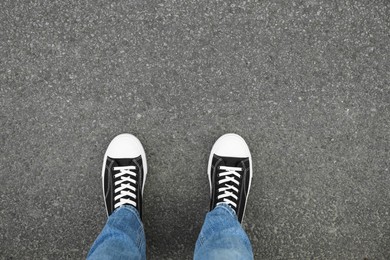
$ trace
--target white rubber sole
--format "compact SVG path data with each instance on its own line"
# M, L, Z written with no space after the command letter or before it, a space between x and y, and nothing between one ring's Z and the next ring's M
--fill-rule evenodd
M239 155L235 152L237 151L232 151L232 155L234 155L230 157L239 157L237 158L244 157L249 157L250 173L249 187L248 190L245 203L244 212L242 220L244 219L247 202L247 200L249 196L251 185L253 175L252 166L252 159L250 151L248 146L244 139L240 136L236 134L232 133L228 133L223 135L217 139L217 140L214 144L211 150L209 158L207 171L209 180L210 190L210 200L211 198L212 191L211 174L211 168L213 156L215 154L221 156L229 157L229 151L225 151L227 155L223 154L219 154L215 152L220 149L224 144L230 140L234 139L247 148L249 155L247 154L242 154L242 156L236 156Z
M143 194L147 172L147 166L146 155L143 147L141 143L138 138L133 135L127 133L123 133L113 138L105 152L102 168L102 183L103 197L105 200L104 185L104 176L106 163L108 155L112 151L114 142L127 142L128 148L129 149L134 149L135 146L137 146L138 151L131 151L134 153L130 153L132 157L126 157L120 156L119 158L115 157L114 156L115 159L126 158L135 158L139 156L141 156L143 164L143 169L144 175L141 194L142 192L142 196ZM108 217L108 211L106 207L106 212ZM124 155L126 151L122 151ZM127 149L124 147L120 148L123 149Z

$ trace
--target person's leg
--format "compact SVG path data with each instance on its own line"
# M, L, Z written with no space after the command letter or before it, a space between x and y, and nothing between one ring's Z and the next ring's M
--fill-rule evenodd
M214 145L209 158L208 173L210 185L210 211L207 215L195 247L194 259L253 259L253 254L251 245L248 237L241 226L246 207L246 203L250 188L252 176L252 166L251 155L248 147L244 140L239 136L235 134L226 134L219 138Z
M238 259L242 260L249 259L253 259L252 248L248 237L238 221L237 216L233 209L226 204L220 204L207 214L205 221L196 243L194 259Z
M142 223L142 198L144 185L147 172L146 156L142 145L138 139L132 135L128 134L121 134L114 138L111 142L105 154L102 171L102 175L103 193L105 201L108 218L107 222L101 233L93 244L87 257L89 259L146 259L146 249L145 236Z
M100 234L92 246L86 259L146 259L146 250L144 229L137 210L131 206L122 206L114 211L109 217L105 226Z

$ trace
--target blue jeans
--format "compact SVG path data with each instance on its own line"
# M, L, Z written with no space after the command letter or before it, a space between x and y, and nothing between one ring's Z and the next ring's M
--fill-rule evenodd
M248 237L238 221L235 212L227 204L221 204L208 213L198 238L195 248L194 259L238 259L242 260L249 259L253 259L252 248ZM86 259L146 259L146 247L144 229L138 213L136 209L130 206L123 206L114 211L108 219L106 224L101 233L93 244Z

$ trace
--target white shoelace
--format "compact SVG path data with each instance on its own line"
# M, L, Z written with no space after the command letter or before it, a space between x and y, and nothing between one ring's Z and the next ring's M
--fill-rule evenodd
M137 205L135 201L136 197L136 190L135 186L138 182L136 180L131 178L131 176L132 176L136 177L136 173L130 170L134 170L137 168L134 166L119 166L114 168L115 171L119 171L118 173L114 174L115 179L116 179L120 177L120 180L115 181L114 186L117 187L114 191L115 194L119 192L119 193L114 199L115 202L114 207L115 209L123 205L128 204L132 205L132 206L136 207ZM130 197L134 199L134 201L128 198L122 198L124 197ZM133 184L134 186L130 185Z
M238 186L241 183L235 178L241 178L241 175L237 172L242 171L242 168L238 167L237 167L220 166L219 169L224 171L226 172L221 172L218 177L225 177L217 182L219 183L217 184L224 184L224 187L218 189L218 194L219 194L217 198L218 200L223 199L223 202L220 202L216 204L225 203L229 204L235 208L237 207L237 204L228 197L230 197L237 201L238 199L237 195L236 195L232 192L233 190L236 194L239 192L238 188L237 188L233 185L227 183L232 182Z

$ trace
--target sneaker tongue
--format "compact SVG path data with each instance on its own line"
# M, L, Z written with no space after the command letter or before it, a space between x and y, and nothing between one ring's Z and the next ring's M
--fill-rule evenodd
M128 158L124 159L114 159L114 166L127 166L134 165L133 160L131 159L127 159Z
M223 159L220 164L220 166L239 167L242 167L241 163L244 158L225 157L220 157Z
M222 166L233 167L238 167L243 168L242 161L247 158L222 157L217 156L221 159L222 159L218 165L218 173L225 172L225 170L219 168ZM233 186L239 189L240 185L241 184L237 185L234 181L229 181L221 184L217 184L217 189L229 186ZM235 201L235 203L239 203L231 196L230 196L226 198L231 201ZM225 199L225 198L221 198L216 200L218 201L216 202L225 202ZM224 176L219 176L217 180L221 180L225 178ZM232 192L238 196L237 192L232 190L229 190L229 192ZM235 179L239 180L240 178L235 177ZM241 174L241 170L237 173Z
M125 166L133 166L137 167L135 163L134 164L134 159L125 158L122 158L118 159L114 159L114 164L113 162L112 168L120 166L122 167ZM132 200L134 199L130 196L124 196L120 199L128 199ZM135 184L133 184L128 181L126 181L121 184L129 184L133 186ZM121 179L121 177L117 178L115 178L114 181L117 181ZM120 195L120 192L116 192L115 195L116 197L119 193ZM113 172L115 172L115 173L119 172L119 170ZM135 171L137 170L133 170L131 171Z

